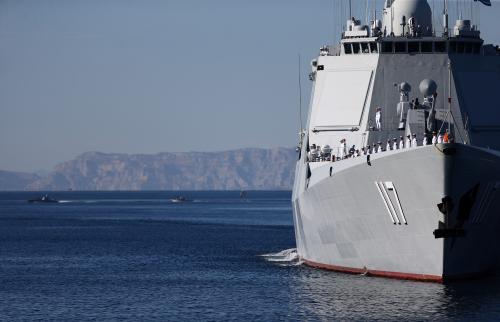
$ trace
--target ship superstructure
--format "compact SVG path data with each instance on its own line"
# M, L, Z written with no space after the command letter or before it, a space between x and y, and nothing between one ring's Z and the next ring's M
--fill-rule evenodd
M307 127L301 134L300 155L297 163L293 199L295 232L299 256L309 265L336 270L392 277L439 281L484 273L500 267L499 235L500 223L500 104L500 52L498 46L485 44L478 29L470 20L459 19L449 28L447 13L443 16L444 31L437 35L433 27L431 8L426 0L386 0L382 20L375 19L366 26L352 16L348 21L339 45L321 47L319 56L311 62L313 87Z

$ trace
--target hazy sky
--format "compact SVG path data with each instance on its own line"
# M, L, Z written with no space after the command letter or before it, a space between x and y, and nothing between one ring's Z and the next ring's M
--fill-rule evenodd
M294 146L297 142L298 122L297 55L302 55L303 105L307 110L310 83L307 79L309 61L317 54L320 46L338 40L341 16L346 17L347 0L130 0L0 0L0 169L27 171L50 168L60 161L68 160L85 151L140 153L155 153L163 151L209 151L248 147ZM500 16L500 3L496 2L492 8L481 7L482 36L489 42L500 43L500 28L494 25ZM365 1L354 1L354 10L364 17L366 10ZM459 2L458 10L470 9L470 0ZM437 6L441 1L428 1Z

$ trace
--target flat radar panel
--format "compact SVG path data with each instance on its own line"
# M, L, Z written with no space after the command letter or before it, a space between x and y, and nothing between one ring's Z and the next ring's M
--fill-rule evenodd
M371 82L372 74L372 70L344 70L340 71L328 70L323 72L318 81L319 85L315 92L315 96L313 102L313 127L317 128L326 127L340 127L359 126L363 112Z
M500 74L497 72L488 72L458 72L459 95L463 103L465 103L465 110L469 117L472 127L500 127L500 101L497 96L500 88Z

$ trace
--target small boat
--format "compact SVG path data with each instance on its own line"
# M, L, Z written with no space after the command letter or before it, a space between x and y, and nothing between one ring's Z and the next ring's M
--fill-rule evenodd
M187 197L181 196L176 196L175 198L171 199L171 202L175 203L192 202L192 200L185 198Z
M60 201L49 197L47 194L43 196L35 199L32 199L28 200L28 202L33 203L57 203Z

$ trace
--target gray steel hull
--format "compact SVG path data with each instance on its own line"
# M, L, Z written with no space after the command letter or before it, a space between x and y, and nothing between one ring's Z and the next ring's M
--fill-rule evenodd
M496 247L500 239L498 232L500 225L500 156L498 152L485 150L461 144L448 144L387 152L371 155L371 165L366 164L366 156L330 163L326 162L308 163L298 160L293 196L295 232L298 252L302 259L309 265L341 271L391 277L435 281L481 274L500 267L500 254ZM445 196L450 197L454 205L452 211L445 216L437 206ZM463 236L450 236L435 239L434 232L439 228L463 232ZM307 178L307 167L310 167L311 178Z

